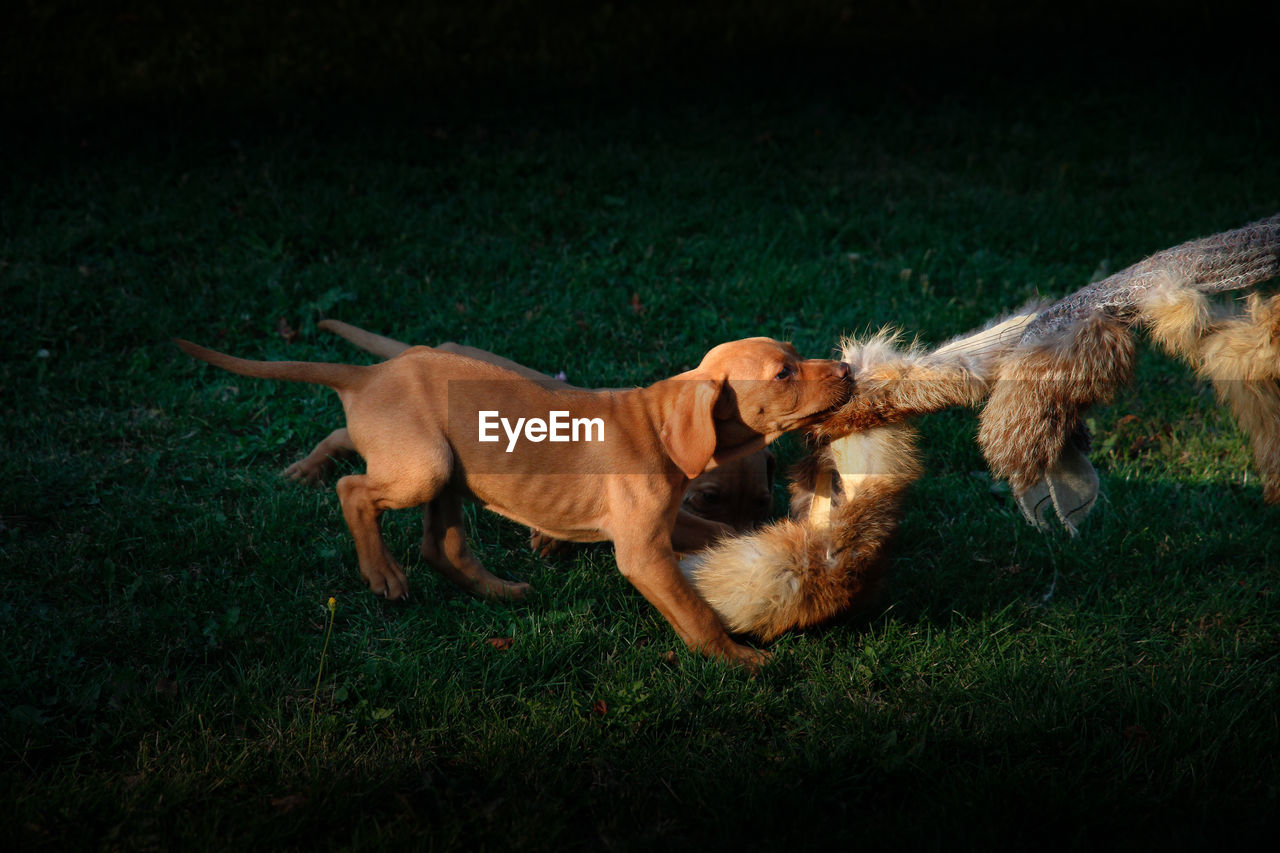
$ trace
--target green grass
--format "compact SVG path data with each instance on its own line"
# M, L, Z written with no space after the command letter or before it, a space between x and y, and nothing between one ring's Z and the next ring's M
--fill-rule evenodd
M1276 509L1264 507L1242 438L1183 367L1145 354L1134 386L1094 417L1105 497L1079 539L1037 534L982 477L971 414L925 420L928 474L911 496L884 601L868 616L779 640L774 663L757 677L687 654L665 622L622 580L606 547L539 561L514 525L473 512L474 546L491 569L534 583L534 598L508 607L463 597L418 564L414 514L391 514L387 539L409 567L413 601L389 605L364 591L333 492L296 487L276 475L341 421L328 391L242 379L188 361L167 340L178 335L253 358L360 359L313 324L327 315L416 342L464 341L591 385L643 384L692 365L714 342L757 333L791 339L807 353L827 353L841 335L895 322L933 342L961 332L1040 293L1060 294L1176 242L1280 210L1277 112L1224 93L1226 78L1185 75L1167 86L1003 80L919 91L834 84L795 94L739 89L682 98L404 110L278 106L250 119L231 114L185 120L91 112L8 138L0 206L0 281L5 308L0 348L0 551L4 581L0 607L0 823L25 846L141 849L417 846L464 849L816 847L834 840L874 847L1196 847L1226 839L1263 842L1280 807L1280 577ZM307 749L330 595L339 603ZM281 317L301 334L292 344L276 332Z

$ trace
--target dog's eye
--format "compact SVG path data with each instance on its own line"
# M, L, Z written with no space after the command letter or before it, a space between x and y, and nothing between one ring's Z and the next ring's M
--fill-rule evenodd
M716 491L709 490L705 491L690 492L686 495L685 502L697 509L704 509L718 504L720 500L720 494Z
M785 380L791 377L795 372L795 368L789 365L787 365L780 370L774 378L778 380Z

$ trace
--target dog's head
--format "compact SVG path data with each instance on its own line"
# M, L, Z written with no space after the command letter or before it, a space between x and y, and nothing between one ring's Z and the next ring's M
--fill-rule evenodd
M683 505L686 510L700 517L725 524L740 532L749 532L764 523L771 516L773 505L772 487L776 466L775 458L767 448L755 452L708 469L690 483L684 496Z
M723 343L708 352L698 367L667 381L676 384L663 422L662 441L669 455L687 476L694 477L707 468L759 450L786 432L807 426L849 398L851 386L847 364L829 359L802 359L791 344L761 337Z

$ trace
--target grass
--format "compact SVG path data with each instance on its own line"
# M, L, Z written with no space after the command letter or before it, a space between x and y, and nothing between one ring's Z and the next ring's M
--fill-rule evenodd
M1275 508L1264 507L1241 437L1184 368L1146 353L1133 388L1094 414L1105 499L1078 540L1031 531L981 472L971 414L952 413L925 421L928 475L912 494L882 607L865 617L778 640L775 662L757 677L688 654L658 615L621 578L606 547L539 561L514 525L474 512L474 546L487 565L536 586L531 601L506 606L465 598L418 564L413 514L391 514L387 539L410 568L413 602L387 605L363 590L334 495L285 483L276 475L341 420L331 393L243 379L193 364L167 342L175 334L254 358L360 359L313 324L328 315L413 341L460 340L591 385L645 383L692 365L712 343L753 333L783 337L818 355L844 335L896 322L936 342L1042 293L1059 295L1155 250L1280 210L1276 113L1229 94L1227 76L1186 74L1168 82L1000 78L909 88L833 83L794 93L742 87L611 104L605 98L403 111L300 102L203 118L89 111L8 139L0 215L0 282L6 307L0 344L0 551L5 581L0 606L0 823L27 848L421 847L480 849L827 846L992 847L1200 846L1225 839L1259 844L1273 832L1280 793L1280 607ZM310 722L332 595L339 605Z

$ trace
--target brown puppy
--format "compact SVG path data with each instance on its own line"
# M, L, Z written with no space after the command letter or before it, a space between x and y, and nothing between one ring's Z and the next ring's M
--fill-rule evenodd
M850 396L849 366L832 360L801 360L792 346L762 337L721 344L709 351L697 368L642 389L596 392L544 387L509 370L461 356L416 346L392 360L370 366L242 360L178 340L178 345L190 355L241 375L325 384L337 390L346 412L348 437L367 464L367 473L344 476L336 487L356 547L361 573L372 590L393 599L407 595L407 577L385 547L378 520L384 510L431 504L431 529L424 538L424 554L431 565L464 588L500 598L522 596L529 587L505 581L486 571L466 546L460 500L471 496L500 514L565 541L613 541L619 570L657 608L691 649L752 665L761 663L766 655L731 641L712 609L695 593L679 570L670 537L686 484L706 469L759 450L785 432L811 424Z
M705 472L689 484L672 533L673 547L677 552L686 553L702 549L724 535L749 532L767 520L771 513L775 459L769 450L763 449L740 459L735 459ZM305 457L287 468L283 474L288 478L319 485L333 469L335 461L357 455L347 430L343 428L334 431L324 439ZM411 345L335 320L323 320L317 325L382 358L390 359L409 349ZM548 387L572 388L568 384L485 350L450 342L433 347L436 351L462 355L502 367ZM532 547L546 554L556 543L535 530L531 537ZM429 530L429 516L423 522Z

